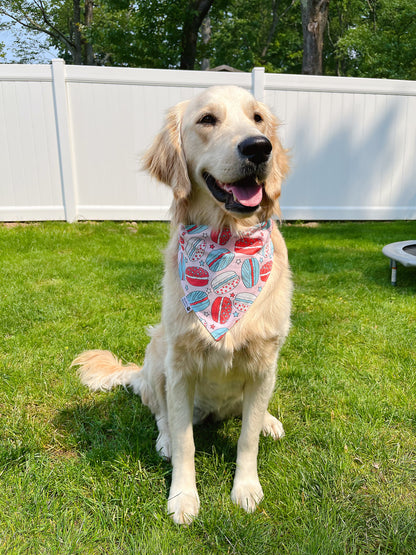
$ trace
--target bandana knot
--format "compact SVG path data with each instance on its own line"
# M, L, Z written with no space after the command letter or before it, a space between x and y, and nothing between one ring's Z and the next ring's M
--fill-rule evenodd
M220 340L241 318L253 304L263 288L271 272L273 261L273 245L271 240L272 220L267 220L238 235L233 235L228 227L216 231L207 226L181 225L179 231L178 266L180 280L185 296L181 299L187 312L194 311L201 322L216 341Z

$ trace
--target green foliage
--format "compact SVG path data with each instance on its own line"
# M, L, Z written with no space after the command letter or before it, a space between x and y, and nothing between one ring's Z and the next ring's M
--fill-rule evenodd
M368 4L367 0L330 0L329 5L328 21L324 39L324 73L331 75L345 75L350 63L350 57L348 53L341 51L339 47L340 41L351 29L355 28L360 24L363 14L368 12Z
M302 32L300 16L299 3L288 0L283 0L277 4L279 20L266 55L263 54L272 23L273 13L273 7L276 2L272 0L232 0L225 3L214 3L210 13L212 29L212 36L209 47L212 67L224 64L229 65L244 71L250 71L255 66L265 66L267 71L274 72L300 73L302 64Z
M189 0L97 0L94 4L92 24L87 26L83 21L84 2L80 2L81 23L74 23L73 0L50 0L40 3L27 0L0 0L0 14L7 14L17 22L14 27L17 41L16 56L18 61L39 61L41 51L52 45L68 63L74 62L75 31L80 30L83 42L91 43L97 64L134 67L179 68L182 49L182 34L186 18L189 14ZM414 0L332 0L329 4L329 16L324 45L324 74L335 75L412 79L416 79L416 4ZM300 0L215 0L209 14L211 22L211 39L206 46L199 37L195 69L200 68L203 58L209 58L211 67L226 64L247 72L255 66L264 66L268 72L301 73L303 44L300 4Z
M259 475L266 497L252 516L234 507L229 498L235 466L235 451L241 423L237 418L220 423L209 422L195 429L197 481L201 498L201 514L192 526L178 529L165 514L171 467L155 454L156 425L153 417L137 396L123 389L93 395L83 388L69 362L84 348L108 348L126 361L142 362L147 342L145 328L160 319L162 252L169 235L168 223L50 223L0 226L1 289L0 294L0 551L5 553L68 554L213 554L228 553L249 555L375 553L413 555L416 550L415 506L416 446L415 424L416 376L414 334L416 322L416 270L399 266L397 288L391 286L388 260L381 253L382 245L414 236L414 222L334 223L283 226L295 283L292 329L280 356L277 386L269 409L282 420L287 435L281 442L260 438Z
M355 24L350 26L340 38L337 44L336 53L337 57L344 60L345 70L346 75L369 77L405 79L416 79L416 3L412 0L380 0L371 2L363 2L359 20L355 17Z
M119 66L164 68L178 67L181 53L181 27L188 1L182 0L145 0L130 2L123 0L104 0L97 5L95 10L93 24L87 35L88 39L93 43L98 61L105 64Z
M302 48L301 29L298 14L294 7L290 10L291 0L284 0L279 4L281 13L289 11L279 24L266 56L262 56L272 20L273 0L237 1L226 2L221 0L214 3L210 13L212 36L207 48L199 40L196 69L204 57L210 57L212 67L224 64L230 65L242 70L251 70L253 66L263 64L271 71L301 71ZM94 22L87 37L93 44L99 60L112 65L122 65L148 67L178 67L181 53L181 40L183 25L189 4L188 0L139 1L127 3L104 0L95 8ZM286 55L290 49L290 56Z
M60 54L68 61L72 60L68 53L68 43L73 40L74 25L72 19L73 13L72 0L51 0L40 2L33 2L29 0L0 0L0 14L6 15L8 23L5 25L14 33L15 43L13 48L15 61L19 63L38 63L43 60L43 53L52 47L60 47Z

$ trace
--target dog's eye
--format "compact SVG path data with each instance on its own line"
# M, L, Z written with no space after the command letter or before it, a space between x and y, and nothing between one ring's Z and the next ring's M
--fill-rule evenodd
M198 122L198 124L209 125L213 126L217 123L217 119L214 115L210 114L205 114Z
M263 119L261 115L257 113L255 113L254 116L254 121L258 123L263 121Z

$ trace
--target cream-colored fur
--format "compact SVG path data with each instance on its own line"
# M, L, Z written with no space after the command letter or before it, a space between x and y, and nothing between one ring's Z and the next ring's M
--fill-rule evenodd
M277 440L284 435L282 424L266 410L274 387L278 352L288 333L290 324L291 280L285 243L275 224L273 228L274 261L271 274L256 302L238 323L219 341L215 342L194 313L187 314L180 300L183 295L178 275L177 258L178 245L177 228L180 223L206 225L219 229L228 224L236 234L280 212L278 202L281 183L288 170L287 156L277 137L277 121L267 108L245 91L236 87L213 87L191 100L179 104L169 112L165 126L145 156L145 166L152 175L173 189L171 237L166 250L161 323L153 329L142 369L133 365L123 366L109 351L86 351L73 362L80 366L81 381L92 389L108 389L118 384L131 386L154 413L159 431L156 448L162 456L171 459L173 467L172 483L168 500L168 511L176 523L187 524L199 513L199 499L195 481L193 423L211 414L219 418L242 414L242 428L238 443L236 471L231 495L232 501L250 513L264 496L257 472L257 457L260 432ZM268 137L273 148L271 154L257 168L258 180L264 183L263 198L259 207L243 214L230 211L210 193L203 176L206 171L221 183L234 183L246 175L247 167L237 146L248 137Z

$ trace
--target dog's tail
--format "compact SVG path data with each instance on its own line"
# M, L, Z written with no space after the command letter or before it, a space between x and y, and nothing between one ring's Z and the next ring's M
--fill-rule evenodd
M135 393L140 393L139 380L138 379L141 368L134 364L129 363L126 366L109 351L105 350L90 350L82 353L72 362L71 367L78 366L78 372L82 383L94 391L103 390L108 390L119 385L126 386L132 386Z

